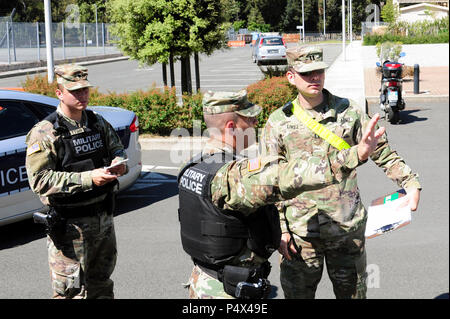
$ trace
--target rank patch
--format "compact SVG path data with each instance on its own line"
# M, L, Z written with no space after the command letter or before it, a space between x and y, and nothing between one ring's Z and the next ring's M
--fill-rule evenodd
M38 142L35 143L31 145L31 146L27 148L27 156L37 152L42 150L41 149L41 148Z
M250 172L258 170L261 168L261 160L258 156L257 158L251 159L248 162L248 171Z

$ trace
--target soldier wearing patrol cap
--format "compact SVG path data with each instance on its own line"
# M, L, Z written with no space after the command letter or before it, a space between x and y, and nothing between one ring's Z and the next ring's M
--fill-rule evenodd
M108 122L99 115L87 109L90 83L87 78L87 68L73 64L57 66L55 70L58 86L56 94L60 102L55 112L34 126L26 137L27 148L26 167L31 189L40 196L41 201L50 208L45 214L39 213L34 216L35 221L46 224L48 232L47 241L49 263L53 293L53 298L114 298L113 282L110 278L115 266L117 255L113 216L117 177L127 172L127 166L122 164L109 169L103 168L126 158L124 148L117 134Z
M346 161L340 163L347 168L341 172L333 171L335 182L318 190L308 190L293 199L277 204L280 214L282 234L280 250L283 256L281 264L280 280L286 298L314 298L316 289L322 275L324 260L337 298L366 298L366 259L364 234L367 217L367 213L361 201L357 184L356 168L367 161L370 153L363 153L358 145L363 139L374 140L376 136L380 137L370 158L386 172L387 176L406 190L411 210L417 210L421 187L418 180L418 175L413 173L400 156L389 146L384 128L378 128L374 131L363 131L372 121L380 119L378 113L371 119L351 100L333 95L324 88L325 70L328 66L323 60L323 52L321 48L313 46L289 48L286 53L289 67L286 75L289 82L297 87L299 93L296 99L275 111L270 115L262 133L260 148L262 155L278 155L288 161L293 158L307 158L314 157L318 161L335 160L332 150L340 150L340 154L346 153ZM322 174L319 170L313 174Z
M204 119L207 125L210 138L201 153L194 156L181 170L178 177L179 191L179 214L181 239L184 250L190 255L195 265L188 283L190 298L266 298L270 292L270 284L267 279L270 269L270 265L267 260L279 246L281 233L277 209L271 204L285 198L293 198L306 189L318 189L333 183L333 175L346 168L340 165L345 162L346 154L332 150L335 160L330 161L318 161L314 158L294 158L287 162L279 162L280 156L257 157L252 159L241 157L235 153L249 146L251 139L246 137L257 123L256 117L261 111L261 107L248 102L245 90L237 93L229 92L209 92L204 95L203 102ZM364 139L361 143L362 152L371 152L374 146ZM371 125L368 129L372 131L376 121L372 121ZM320 175L311 172L322 171Z

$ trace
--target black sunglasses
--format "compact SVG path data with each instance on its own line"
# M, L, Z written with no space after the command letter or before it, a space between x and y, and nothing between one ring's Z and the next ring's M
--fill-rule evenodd
M302 76L309 76L313 74L317 74L320 75L324 73L325 71L325 69L318 69L320 70L316 70L305 72L297 72L297 71L295 72Z

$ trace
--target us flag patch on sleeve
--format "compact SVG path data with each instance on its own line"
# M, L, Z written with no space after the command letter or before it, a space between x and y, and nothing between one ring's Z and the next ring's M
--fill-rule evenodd
M42 150L41 149L41 148L38 142L37 142L33 144L27 148L27 156L37 152Z
M260 157L259 157L252 159L248 160L248 171L250 172L259 170L261 167L261 161Z

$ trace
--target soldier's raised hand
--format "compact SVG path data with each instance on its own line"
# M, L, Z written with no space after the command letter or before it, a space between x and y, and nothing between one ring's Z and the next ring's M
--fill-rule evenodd
M375 149L377 145L379 138L383 135L385 131L385 127L381 127L375 131L376 125L381 116L377 113L372 118L369 122L365 132L364 133L361 140L358 145L358 150L357 150L359 161L363 161L367 160L370 155Z

